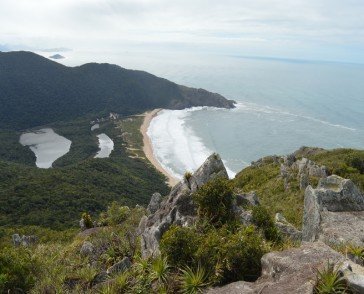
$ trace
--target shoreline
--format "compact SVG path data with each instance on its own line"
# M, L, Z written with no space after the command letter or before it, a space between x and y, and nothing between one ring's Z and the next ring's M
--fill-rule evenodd
M150 123L154 117L158 115L158 113L163 109L153 109L155 110L145 112L143 115L144 115L144 119L142 124L140 128L140 132L142 133L143 139L143 151L145 155L150 162L156 169L167 177L167 184L172 187L178 183L179 181L178 179L174 177L169 173L165 170L156 158L154 154L152 144L150 139L147 133Z

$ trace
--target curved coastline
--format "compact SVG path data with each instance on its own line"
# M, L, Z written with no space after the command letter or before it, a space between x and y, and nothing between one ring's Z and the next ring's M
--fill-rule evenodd
M152 163L155 168L167 177L167 181L168 185L172 187L177 184L179 180L165 170L154 155L152 144L150 139L147 133L150 123L154 117L156 117L158 114L162 109L155 109L151 111L149 111L144 113L144 119L142 124L140 128L140 130L143 136L143 151L148 160Z

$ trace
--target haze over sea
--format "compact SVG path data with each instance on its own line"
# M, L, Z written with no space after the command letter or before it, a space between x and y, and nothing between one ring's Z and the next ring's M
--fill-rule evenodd
M181 56L135 55L126 54L129 57L118 55L109 56L108 61L130 68L142 69L180 84L202 88L219 93L229 99L234 99L237 103L237 108L232 110L205 108L197 108L179 111L164 110L152 122L148 132L151 138L156 157L164 167L180 178L186 170L193 170L201 164L211 152L218 152L225 162L232 176L252 161L264 156L275 154L282 155L290 153L302 146L316 146L326 148L336 148L341 147L364 148L364 65L354 64L276 59L250 58L231 56Z

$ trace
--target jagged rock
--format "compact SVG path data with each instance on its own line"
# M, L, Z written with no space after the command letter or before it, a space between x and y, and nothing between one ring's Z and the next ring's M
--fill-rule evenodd
M207 291L208 294L241 293L248 294L253 293L272 294L293 293L312 294L316 277L316 273L315 269L321 268L327 264L327 260L334 262L340 262L344 260L343 256L336 252L326 245L320 242L313 243L303 243L300 248L294 248L278 252L272 252L265 255L261 258L262 268L262 275L255 283L250 283L242 281L233 283L220 288L217 288Z
M24 235L20 237L20 235L18 234L13 234L12 237L13 244L14 246L18 246L23 245L21 246L27 247L33 245L37 242L38 239L37 236L33 235L29 235L29 236Z
M160 193L154 193L151 198L151 199L147 208L147 211L151 214L155 213L159 208L160 206L161 200L162 202L162 197Z
M294 241L300 241L302 238L302 232L298 230L291 224L286 220L282 214L278 213L275 216L275 224L278 229L281 233L283 235L289 238Z
M307 174L306 173L302 173L300 176L299 185L300 190L305 190L309 185L309 178Z
M85 241L82 246L80 250L80 254L83 256L92 256L95 250L94 246L91 242Z
M13 245L16 246L20 246L21 244L21 238L19 234L13 234L12 237Z
M132 265L131 261L130 261L129 257L125 257L119 262L118 262L107 269L106 273L109 275L115 274L118 273L122 273L129 269Z
M354 213L356 211L364 211L364 197L360 192L358 188L353 184L351 180L344 179L335 175L321 179L316 190L309 185L305 192L303 226L303 240L312 242L320 239L326 242L330 242L338 243L344 241L352 241L352 239L359 239L363 237L363 229L364 217L362 212ZM352 226L354 220L359 225Z
M351 180L342 178L333 174L332 176L320 180L317 188L315 191L321 199L323 207L330 211L360 211L364 210L364 196L360 192L360 191Z
M192 194L196 189L214 178L219 177L229 178L220 156L216 154L211 154L204 163L189 179L185 179L178 183L172 190L168 197L161 202L160 207L155 213L148 216L147 221L143 220L140 226L145 226L145 230L142 230L141 238L142 256L147 257L159 254L159 242L164 232L173 224L183 226L191 225L195 221L197 212L195 204L193 203Z
M86 227L84 219L83 218L79 221L79 225L82 232L83 231L87 229L87 227Z
M291 154L283 157L284 163L285 165L290 167L296 160L295 154Z
M364 293L364 268L362 267L356 266L355 264L351 264L347 262L346 262L341 266L340 271L342 275L346 281L350 289L353 293Z
M213 154L209 156L202 166L198 168L188 181L189 181L191 191L194 192L200 187L206 183L210 180L219 177L223 177L228 179L228 175L225 167L219 155L217 154Z
M236 195L236 204L239 206L255 206L260 205L260 202L258 197L254 191L253 191L249 193L240 194Z

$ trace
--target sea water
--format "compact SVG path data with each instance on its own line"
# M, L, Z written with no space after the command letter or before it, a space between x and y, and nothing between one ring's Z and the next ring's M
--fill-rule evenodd
M185 171L193 171L213 152L219 153L225 162L231 177L253 161L267 155L287 155L302 146L314 146L331 149L343 147L364 148L364 65L267 59L259 59L227 57L219 62L191 67L185 67L171 69L162 75L180 83L203 88L216 92L236 101L236 108L232 110L202 107L178 111L164 110L153 120L148 131L156 157L166 169L181 179Z

